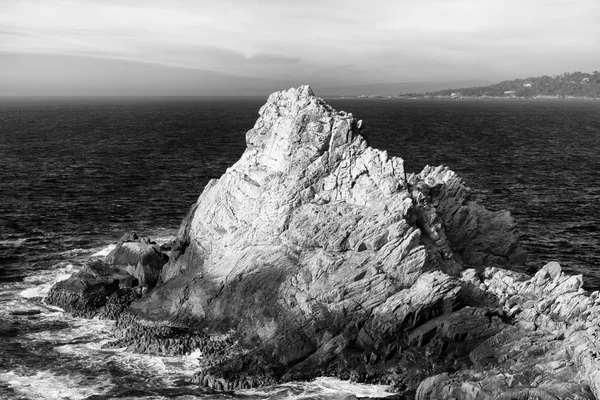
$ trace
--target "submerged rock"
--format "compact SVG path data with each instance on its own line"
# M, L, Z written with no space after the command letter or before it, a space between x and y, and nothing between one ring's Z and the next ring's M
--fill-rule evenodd
M486 266L512 267L525 259L509 212L491 212L470 200L469 190L455 173L444 167L426 167L419 175L405 172L403 160L369 147L360 133L361 122L344 112L337 112L305 86L272 94L259 112L260 118L246 136L248 150L219 180L211 180L182 224L177 252L163 268L159 286L131 306L118 322L118 334L124 344L156 343L141 349L169 352L169 335L180 338L184 330L191 339L206 334L224 338L217 351L202 347L206 362L196 381L226 389L233 387L307 377L328 373L368 380L383 379L384 373L406 357L406 348L425 349L434 334L455 345L438 345L437 356L443 358L449 351L463 358L480 342L497 333L505 322L493 308L493 294L485 311L466 309L473 286L460 279L460 272L468 267L483 271ZM429 321L457 312L473 321L469 325L457 317L423 327Z

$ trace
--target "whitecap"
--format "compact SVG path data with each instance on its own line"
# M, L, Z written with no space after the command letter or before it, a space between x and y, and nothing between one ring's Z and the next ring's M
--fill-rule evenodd
M71 277L71 275L80 269L71 264L68 264L64 267L51 270L41 271L36 274L28 276L24 280L26 283L37 284L21 291L18 295L24 298L44 298L49 292L52 286L58 282L65 280Z
M115 249L116 245L117 244L110 244L105 247L91 255L90 257L106 257L111 251Z
M295 400L320 398L321 399L338 399L353 395L359 398L363 397L382 398L394 396L395 394L390 392L390 387L386 385L381 385L363 384L339 379L331 377L320 377L308 382L292 382L280 385L269 387L236 391L239 394L251 396L265 397L271 399L290 399Z
M357 397L389 397L395 394L388 391L390 387L386 385L380 385L364 384L348 381L341 380L337 378L327 377L320 377L311 382L311 385L314 385L325 393L331 393L348 392L353 394Z
M31 400L81 400L93 395L105 394L112 389L114 385L106 381L105 377L98 376L97 378L85 377L77 373L63 374L57 374L47 371L40 371L33 375L21 375L13 371L0 374L0 381L8 386L19 395Z
M103 345L111 341L107 331L102 339L102 330L94 332L99 335L95 341L85 341L92 338L91 331L90 336L86 336L85 330L75 329L71 327L63 332L53 333L53 340L59 340L65 343L53 348L58 353L90 357L90 359L100 360L104 363L109 362L118 364L124 369L133 373L148 374L155 376L160 376L164 383L172 382L179 379L192 378L199 364L198 355L199 351L186 356L161 356L128 352L127 348L113 348L103 349Z
M95 250L94 249L86 248L76 248L68 250L58 253L58 254L65 257L84 256L87 254L91 253Z
M167 243L173 241L177 237L176 235L168 234L169 235L151 236L150 239L155 242L159 245Z
M68 323L68 327L51 333L37 332L26 335L27 339L34 340L49 341L55 344L53 350L61 354L67 354L90 360L95 363L105 365L109 363L117 365L122 369L132 374L138 374L142 376L153 376L155 380L153 384L168 388L178 380L192 378L199 365L199 350L185 356L162 356L133 353L124 348L103 348L105 344L112 342L114 338L111 333L114 328L114 321L94 319L90 320L84 320L64 315L53 317ZM51 319L52 315L46 315L46 319Z
M60 309L54 306L55 310L50 309L39 317L40 322L50 322L59 321L69 324L63 329L50 331L39 331L30 333L25 336L27 339L52 342L60 346L64 344L71 345L75 344L74 349L81 348L88 348L94 351L100 348L100 344L98 342L109 337L114 328L115 321L111 320L89 319L78 318L64 312ZM59 352L69 352L69 350L62 350L54 348Z

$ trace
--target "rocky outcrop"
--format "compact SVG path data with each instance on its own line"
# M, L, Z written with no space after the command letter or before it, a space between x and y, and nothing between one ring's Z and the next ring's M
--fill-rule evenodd
M100 260L94 260L87 263L81 271L62 281L57 282L50 290L44 301L48 304L63 308L67 312L79 317L92 318L97 316L106 319L114 319L129 306L131 302L141 297L141 292L138 288L138 280L123 270L111 266Z
M45 299L46 303L60 307L76 316L90 318L97 316L101 318L114 319L130 305L132 301L139 299L144 291L155 286L158 281L163 266L168 259L166 253L158 246L145 237L140 237L134 232L128 232L122 236L115 248L108 255L105 260L95 259L88 262L81 271L73 275L69 278L54 285Z
M498 294L482 288L477 276L491 266L511 268L524 260L512 218L507 212L491 212L470 200L469 190L455 173L444 167L426 167L420 174L406 173L402 159L369 147L360 133L361 123L345 112L337 112L305 87L271 94L255 125L246 135L247 151L219 180L211 180L182 224L177 243L161 273L159 285L122 314L117 324L120 342L140 351L168 352L198 346L204 353L196 382L227 389L332 373L347 378L396 381L398 390L413 391L421 381L441 369L449 373L462 365L470 365L469 353L483 341L503 330L510 317L503 312ZM415 361L435 359L439 365Z
M145 237L140 237L134 232L128 232L122 236L119 242L116 246L106 257L106 262L115 267L121 268L137 279L141 286L151 288L155 286L159 279L163 265L167 262L168 257L156 243L151 242L149 238Z
M453 373L446 372L429 377L420 384L416 399L516 399L595 399L600 393L600 353L597 348L600 331L600 299L597 292L588 295L582 288L582 276L564 276L558 263L549 263L532 277L496 268L487 268L478 282L481 289L499 298L500 311L513 322L469 352L469 367ZM449 314L444 320L453 317Z

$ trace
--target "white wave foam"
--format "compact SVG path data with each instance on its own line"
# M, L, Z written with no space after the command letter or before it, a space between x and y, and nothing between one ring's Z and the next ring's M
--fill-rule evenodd
M169 230L169 233L149 236L149 239L159 245L170 242L176 238L176 235L173 235ZM90 257L105 257L113 250L114 250L117 245L118 244L114 243L102 248L96 252L90 255Z
M154 376L159 376L165 381L173 381L179 379L191 378L199 365L198 357L198 353L186 356L158 356L154 355L133 353L126 350L126 348L110 349L102 349L103 345L111 340L108 334L104 336L103 340L75 343L78 338L86 339L85 334L77 337L75 332L71 332L72 327L67 334L66 332L61 336L67 344L54 347L54 350L63 354L73 354L79 356L86 356L97 361L101 359L103 363L109 362L121 365L123 369L136 373L151 374ZM53 340L62 335L53 334ZM70 344L68 338L71 338Z
M24 279L25 283L38 284L28 288L18 293L19 297L30 298L42 298L46 296L50 290L52 286L58 282L68 279L74 272L78 271L78 268L71 264L68 264L64 267L51 270L42 271L34 275L29 276Z
M348 396L384 398L394 396L394 393L389 392L389 386L364 384L341 380L337 378L327 377L320 377L310 382L292 382L285 384L264 388L252 389L237 391L236 393L253 396L291 400L312 399L337 399L344 398Z
M63 315L63 321L68 318L69 327L63 330L55 331L50 334L42 332L27 334L27 339L51 341L57 345L53 348L57 353L74 355L78 358L88 359L92 362L104 365L108 363L119 365L122 369L134 374L155 377L157 383L164 387L168 387L173 383L178 380L191 378L199 365L199 351L186 356L170 356L172 357L132 353L123 348L111 349L103 349L103 345L115 339L111 333L114 327L114 321L98 320L84 320Z
M170 241L174 240L177 236L172 234L166 234L168 235L152 236L151 235L150 239L155 242L159 245L170 242Z
M361 384L329 377L319 377L311 383L325 392L349 392L358 397L389 397L395 394L388 392L389 386L385 385L377 385Z
M89 319L78 318L70 315L57 308L57 311L44 313L40 317L41 322L52 322L56 321L68 323L68 326L63 329L48 331L39 331L28 334L24 337L31 340L48 341L58 345L75 343L74 348L88 348L95 351L101 347L101 341L108 341L114 328L115 322L111 320Z
M87 377L74 373L58 375L48 371L41 371L33 375L22 376L12 371L11 372L0 374L0 381L6 384L19 395L31 400L81 400L93 395L104 394L113 388L113 384L107 382L105 378L100 376L95 378Z
M84 256L93 252L94 250L95 249L86 248L76 248L68 250L59 253L59 255L66 257Z
M91 257L106 257L116 246L116 244L109 244L109 245L103 248L90 256Z

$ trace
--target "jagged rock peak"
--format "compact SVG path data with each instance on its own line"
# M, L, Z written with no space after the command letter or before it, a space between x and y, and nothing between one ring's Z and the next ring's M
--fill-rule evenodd
M399 216L404 215L412 205L406 186L403 162L401 158L389 158L386 152L370 148L359 133L360 125L350 114L336 111L322 100L314 95L308 86L272 94L261 109L256 124L247 134L247 149L240 159L217 181L210 181L196 204L201 204L182 228L181 236L188 236L206 254L261 244L275 244L299 236L292 232L285 237L279 235L295 226L296 216L316 206L335 202L372 209L387 209L390 214L396 211ZM165 278L172 272L168 267Z
M255 125L246 135L248 151L255 150L261 154L258 160L263 166L277 171L286 172L297 163L304 165L326 151L332 151L334 147L349 143L356 138L360 126L351 114L336 111L320 98L315 96L310 87L306 85L300 87L274 93L270 95L266 103L259 111L260 116Z

